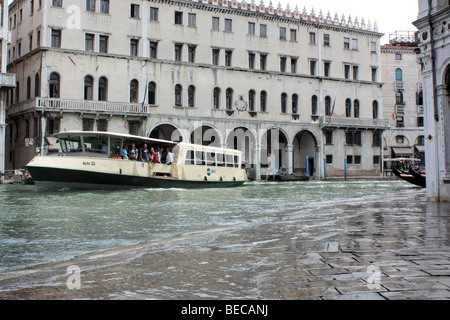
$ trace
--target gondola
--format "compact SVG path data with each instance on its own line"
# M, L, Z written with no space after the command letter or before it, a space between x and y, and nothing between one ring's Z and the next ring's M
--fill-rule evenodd
M423 186L426 187L426 174L421 172L419 172L416 170L411 166L409 168L409 173L415 178L422 183L423 183Z
M417 178L413 175L408 172L405 172L397 168L396 164L394 163L392 167L393 173L398 177L408 182L420 187L425 188L426 188L426 186L425 179L421 179Z

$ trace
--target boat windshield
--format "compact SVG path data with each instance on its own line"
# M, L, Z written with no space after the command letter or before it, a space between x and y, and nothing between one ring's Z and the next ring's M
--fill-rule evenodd
M78 136L73 136L75 137L70 137L60 138L59 141L62 153L82 152L82 147L81 138Z

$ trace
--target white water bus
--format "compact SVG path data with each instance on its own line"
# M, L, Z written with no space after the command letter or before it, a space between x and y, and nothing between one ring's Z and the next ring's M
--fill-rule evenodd
M162 140L138 136L106 132L86 131L68 131L54 134L60 146L60 153L44 156L37 156L25 166L35 183L38 191L66 188L73 189L117 189L143 187L148 188L199 188L240 186L247 181L246 171L242 167L242 151L227 149ZM154 163L150 161L130 160L122 158L121 153L123 146L132 146L133 143L139 151L146 144L148 150L159 147L172 150L173 160L172 164Z

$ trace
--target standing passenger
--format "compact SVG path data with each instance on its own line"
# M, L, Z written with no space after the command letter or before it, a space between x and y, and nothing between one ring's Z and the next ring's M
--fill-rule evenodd
M173 163L173 155L171 151L173 150L169 149L167 150L166 159L166 164L169 165Z
M144 144L142 149L141 147L140 156L140 160L144 162L148 162L149 160L149 150L147 148L147 144L145 144Z
M155 163L160 163L159 157L154 150L152 146L151 150L152 162Z
M131 146L131 149L129 151L129 159L132 160L138 160L138 152L139 154L137 147L136 149L134 142Z

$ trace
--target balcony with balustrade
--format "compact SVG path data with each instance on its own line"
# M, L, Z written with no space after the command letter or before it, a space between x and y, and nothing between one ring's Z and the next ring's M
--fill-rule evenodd
M16 85L16 76L15 74L7 73L0 73L0 88L14 88Z
M81 100L75 100L55 98L42 98L38 97L32 99L11 105L7 110L7 116L13 116L33 112L47 112L70 113L97 114L103 114L123 116L132 116L149 117L151 109L158 106L153 105L138 103L107 102L103 101Z
M349 129L372 130L386 130L390 128L389 120L381 119L357 118L336 117L328 116L320 116L320 128Z

